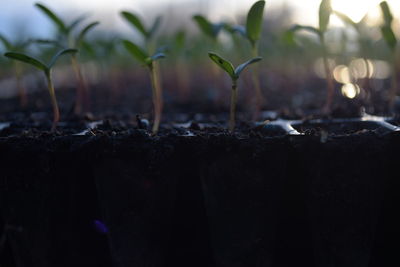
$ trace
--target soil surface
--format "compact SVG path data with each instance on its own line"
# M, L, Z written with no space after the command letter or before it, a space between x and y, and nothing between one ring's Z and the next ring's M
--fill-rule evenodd
M192 266L196 267L293 266L325 266L364 267L400 265L397 255L400 222L397 213L399 200L398 193L397 156L400 146L400 133L375 123L353 122L334 123L329 120L313 124L312 119L321 117L312 112L279 111L263 113L260 123L249 122L247 113L239 112L237 128L233 134L226 131L228 118L226 113L176 113L165 116L159 132L155 137L147 120L151 115L144 113L137 114L122 109L114 113L104 111L77 117L68 111L68 105L63 106L62 119L55 132L50 132L51 116L46 105L17 112L10 105L4 105L0 129L0 266L58 267L81 266ZM293 127L299 133L290 135L282 128L268 127L269 122L278 118L302 119ZM359 108L338 112L333 116L352 117L360 115Z

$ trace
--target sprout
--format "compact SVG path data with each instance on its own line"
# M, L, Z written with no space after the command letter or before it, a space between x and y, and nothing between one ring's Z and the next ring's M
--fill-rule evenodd
M127 40L123 40L123 43L127 51L137 60L142 64L148 68L150 74L152 90L153 101L154 111L154 122L152 130L155 135L158 131L160 123L163 104L162 97L162 91L159 76L158 69L155 68L156 61L160 59L165 57L165 53L157 53L150 55L143 49L137 45Z
M17 85L20 102L21 107L26 107L28 101L24 84L23 85L21 74L22 76L22 68L19 62L15 62L14 67L15 76ZM30 44L29 40L28 42L23 42L14 44L10 41L4 36L0 34L0 41L3 45L6 50L9 51L22 51Z
M155 34L159 28L161 24L162 20L161 16L156 17L151 26L152 27L146 28L143 23L141 19L136 15L130 12L126 11L122 11L120 14L128 23L142 35L145 40L147 48L151 54L153 51L152 45L152 41L154 38Z
M392 27L393 17L392 13L388 4L385 0L379 4L383 15L384 22L381 27L381 31L383 38L390 49L392 54L393 61L391 65L392 65L392 80L391 87L389 93L389 101L390 109L394 107L395 102L398 92L397 72L398 68L397 59L398 50L397 52L397 45L398 41Z
M232 82L232 86L231 105L230 112L229 131L233 133L235 126L235 118L237 99L237 82L239 78L241 73L245 68L251 64L262 60L262 58L258 57L251 59L240 65L235 69L232 64L232 63L221 57L215 53L209 52L209 56L213 62L214 62L227 73L230 77Z
M259 57L258 44L261 36L263 17L265 2L264 0L261 1L258 1L252 5L247 15L246 25L245 27L240 25L232 28L233 32L238 32L250 42L251 46L251 57ZM258 118L264 98L261 89L258 70L253 72L252 78L254 86L256 93L256 101L255 112L253 117L256 121Z
M208 19L201 15L194 15L193 18L199 28L203 34L207 36L215 42L217 42L217 39L219 34L224 27L224 23L213 23L208 20Z
M63 40L66 44L65 45L61 42L57 40L38 40L38 42L43 43L52 43L58 46L65 47L72 49L79 49L83 46L88 46L88 44L84 42L85 36L95 27L100 23L98 22L93 22L88 24L80 30L76 36L72 34L75 29L87 17L81 16L77 18L71 23L68 25L58 16L49 8L44 5L45 4L37 3L34 5L40 10L54 23L58 30L58 33ZM80 114L80 113L89 111L89 98L88 87L82 74L81 68L79 63L77 59L77 55L75 53L71 55L71 64L78 82L76 102L75 105L75 114Z
M370 92L370 84L369 79L371 75L371 67L368 58L368 52L367 47L369 47L370 43L366 36L365 35L362 30L362 25L365 23L367 16L366 14L358 23L354 21L348 16L342 13L337 11L333 11L333 15L334 14L346 24L353 28L357 33L359 37L358 41L359 43L360 50L362 59L364 62L365 67L366 71L363 88L366 90L367 94L371 93ZM368 100L368 95L367 98Z
M332 72L329 65L328 58L328 54L327 47L325 39L325 33L327 32L331 13L332 13L331 0L322 0L319 9L319 28L309 26L295 25L289 31L296 32L302 30L304 30L317 35L319 39L322 46L323 52L323 61L326 75L327 87L327 95L325 104L323 108L323 114L330 114L333 100L334 92L334 85L333 81Z
M55 64L60 56L67 54L73 54L79 51L75 49L64 49L59 52L55 55L54 55L49 64L46 64L34 58L29 56L22 53L10 52L5 53L4 56L16 60L29 64L44 72L47 81L49 93L51 98L51 102L53 109L53 113L54 117L52 126L51 131L55 131L58 121L59 123L60 115L58 105L56 98L54 87L52 80L52 69Z

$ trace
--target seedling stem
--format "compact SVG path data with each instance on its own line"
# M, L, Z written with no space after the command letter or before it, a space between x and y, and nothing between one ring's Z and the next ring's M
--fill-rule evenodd
M58 105L57 101L54 87L51 75L51 70L47 70L49 71L45 71L45 74L47 82L49 94L50 94L51 102L53 110L53 122L51 130L52 132L55 131L57 125L60 119L60 114Z
M233 132L235 127L236 121L235 116L236 112L237 98L237 80L232 80L232 84L231 101L230 114L229 131L232 132Z

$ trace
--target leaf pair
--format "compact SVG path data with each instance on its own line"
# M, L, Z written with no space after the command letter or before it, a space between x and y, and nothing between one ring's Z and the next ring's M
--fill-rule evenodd
M252 46L255 46L257 42L261 36L263 17L265 2L264 0L258 1L254 4L252 6L249 11L247 15L246 24L245 26L239 25L231 26L226 24L225 27L230 33L238 33L244 37L248 39Z
M140 18L136 15L130 12L126 11L123 11L120 13L123 18L127 21L144 36L145 39L148 40L152 38L159 27L160 27L162 19L160 16L157 17L150 28L146 29Z
M165 54L161 52L155 53L154 55L150 55L143 49L137 45L132 42L127 40L123 40L123 44L127 51L142 64L147 66L151 69L153 62L157 60L165 57Z
M223 23L213 23L203 16L201 15L197 15L193 16L193 18L194 22L195 21L199 28L203 33L204 34L209 37L215 41L216 41L217 38L222 29L224 28L225 24Z
M232 64L232 63L218 55L212 52L209 52L209 57L230 76L233 81L234 81L238 80L241 73L245 68L251 64L261 61L263 59L260 57L258 57L251 59L240 65L235 69Z
M46 64L39 60L22 53L10 52L5 53L4 56L16 60L29 64L35 67L40 70L44 71L47 76L50 72L50 71L59 58L61 56L67 54L73 54L78 52L78 50L74 49L64 49L57 53L51 60L49 64Z
M74 20L71 24L67 26L65 22L51 10L43 4L39 3L36 3L35 6L41 10L51 21L55 24L59 31L61 33L65 36L69 36L74 29L84 20L85 20L86 16L81 16ZM96 21L89 24L82 29L76 37L74 46L79 47L82 43L87 33L92 29L100 23Z

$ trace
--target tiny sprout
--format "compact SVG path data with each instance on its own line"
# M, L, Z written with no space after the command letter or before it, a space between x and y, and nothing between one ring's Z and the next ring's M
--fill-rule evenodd
M67 47L73 49L80 49L84 45L89 48L88 44L84 43L84 39L88 32L90 31L100 23L98 21L90 23L81 29L79 33L75 36L72 34L75 29L87 17L81 16L76 19L68 25L48 7L40 3L36 3L35 6L47 16L55 25L58 29L59 35L63 38L64 42L61 42L57 40L39 40L36 42L43 43L53 44L56 46ZM88 88L82 73L80 65L77 59L77 55L72 53L71 58L71 64L77 80L78 81L77 94L75 106L75 113L79 114L83 111L89 111L89 103ZM66 45L62 44L66 42Z
M235 26L232 28L232 32L238 32L250 42L251 46L251 57L259 57L258 44L261 37L263 17L265 5L265 1L261 0L254 3L247 14L246 25L245 27L241 25ZM252 77L253 82L256 93L256 107L255 112L253 118L257 119L261 109L262 103L264 102L264 98L261 89L258 71L257 70L253 72Z
M158 131L161 120L161 116L163 104L162 97L162 92L158 70L155 66L156 61L160 59L165 57L165 54L160 52L150 55L143 49L137 45L127 40L123 40L123 44L128 52L137 60L144 66L148 68L150 74L152 90L154 111L154 122L152 130L155 135Z
M146 41L147 45L149 45L149 43L153 37L154 37L156 32L159 28L161 24L162 18L161 16L156 17L150 28L146 28L142 22L142 20L136 15L130 12L126 11L122 11L120 14L131 26L140 32Z
M203 34L209 37L215 42L216 42L219 34L224 27L224 23L213 23L208 20L208 19L201 15L194 15L193 18L199 28Z
M235 126L235 118L237 99L237 82L239 78L242 71L248 66L253 63L261 61L263 59L260 57L258 57L251 59L240 65L235 69L232 64L232 63L216 54L209 51L209 56L213 62L214 62L227 73L230 77L232 82L232 86L231 105L230 112L229 131L233 133Z
M327 95L325 104L322 111L326 114L330 114L334 95L334 84L331 70L329 65L328 58L328 51L325 39L325 33L327 32L331 14L332 14L331 0L322 0L319 9L319 28L309 26L295 25L289 31L295 32L303 30L310 32L318 36L319 39L322 46L323 52L323 59L326 76L327 86Z
M53 113L54 117L52 126L51 130L54 131L56 128L58 121L59 123L60 115L58 105L56 98L51 72L53 67L59 58L61 56L67 54L73 54L79 51L75 49L64 49L59 52L55 55L54 55L49 64L46 64L36 59L22 53L10 52L5 53L4 56L16 60L29 64L44 72L47 81L49 94L50 94L52 107L53 107Z
M25 107L26 106L28 101L25 87L23 83L21 75L22 75L22 69L19 63L20 62L15 62L14 65L14 70L18 92L21 107ZM31 42L29 41L17 43L13 43L10 41L4 36L0 34L0 42L3 44L4 48L8 51L23 51Z
M393 16L389 6L387 2L384 1L380 3L380 7L383 15L384 22L381 27L381 31L383 38L390 49L392 54L393 61L391 65L392 67L392 81L390 90L389 95L389 103L391 108L393 108L395 103L396 97L398 93L397 90L398 83L396 74L398 69L397 58L398 54L397 47L398 40L393 30L392 24L393 20Z

